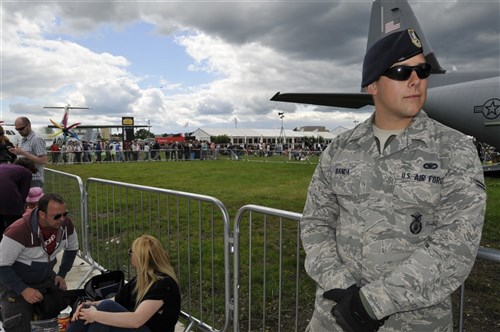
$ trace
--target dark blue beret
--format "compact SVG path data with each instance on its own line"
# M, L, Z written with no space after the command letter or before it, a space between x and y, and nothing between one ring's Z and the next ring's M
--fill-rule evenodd
M384 72L391 67L394 63L399 62L412 57L423 52L422 44L416 32L412 29L404 30L392 33L382 38L373 44L366 52L363 63L361 88L364 88L373 82L377 81Z

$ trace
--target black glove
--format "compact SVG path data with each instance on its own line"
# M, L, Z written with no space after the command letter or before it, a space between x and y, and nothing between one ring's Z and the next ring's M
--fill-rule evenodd
M355 283L348 288L346 289L335 288L324 292L323 295L324 298L334 301L338 303L343 297L350 293L354 293L357 289L359 292L359 288Z
M347 289L334 289L327 291L322 296L338 303L332 308L331 312L339 326L347 332L376 332L384 323L387 318L380 320L376 320L371 318L364 307L359 294L360 288L355 285L353 285Z

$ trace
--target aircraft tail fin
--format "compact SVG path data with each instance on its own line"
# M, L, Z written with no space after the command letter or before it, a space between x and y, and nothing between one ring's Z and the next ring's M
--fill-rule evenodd
M415 30L420 38L424 49L424 53L426 60L432 67L432 74L445 73L445 71L440 65L433 51L422 30L414 13L407 0L376 0L373 2L370 22L370 26L368 36L367 49L378 40L390 33L411 28Z

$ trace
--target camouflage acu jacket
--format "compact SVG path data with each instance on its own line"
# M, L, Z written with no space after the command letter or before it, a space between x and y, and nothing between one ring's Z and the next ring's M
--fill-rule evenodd
M323 291L335 288L346 288L353 284L358 284L378 319L390 316L380 331L448 331L452 329L451 295L466 279L473 265L478 249L484 217L486 197L482 168L474 145L466 136L431 119L422 111L413 121L410 127L390 141L383 152L379 152L372 130L373 116L354 129L340 135L325 150L311 181L301 223L301 240L306 253L305 270L318 284L314 314L309 325L310 331L340 330L330 313L334 302L322 298Z

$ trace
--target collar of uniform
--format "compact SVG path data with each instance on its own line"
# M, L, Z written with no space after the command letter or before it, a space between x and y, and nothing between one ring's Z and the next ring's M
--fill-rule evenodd
M363 140L363 138L365 138L373 136L372 126L374 119L374 112L368 119L361 123L353 129L351 134L348 139L348 142ZM358 144L360 144L359 141Z
M423 141L427 144L429 140L428 134L424 130L428 123L429 118L425 112L426 111L421 110L414 118L411 123L407 130L403 134L409 139L408 144L410 144L412 140L419 140ZM352 130L352 132L348 140L349 142L354 141L365 140L373 136L372 126L374 119L374 112L369 118Z
M411 145L417 144L418 145L423 143L424 145L428 146L429 140L428 134L425 129L428 125L429 118L425 112L422 109L415 117L408 128L397 138L396 145L392 145L392 147L388 147L384 152L385 155L391 154L397 151L399 151ZM348 142L353 142L364 148L366 151L373 150L373 154L377 150L372 127L374 120L374 112L368 119L353 129L351 134L348 139Z
M429 136L427 128L429 124L429 119L425 112L421 110L412 120L409 127L400 135L397 136L393 143L389 144L386 148L383 153L385 155L389 155L405 149L409 147L415 147L423 145L428 146L429 144Z
M363 151L368 151L369 155L374 154L378 151L376 141L375 142L372 126L374 119L374 113L368 119L361 123L353 129L352 129L348 135L347 139L346 144L356 144L359 148L365 150Z
M425 112L425 111L421 110L413 120L409 127L405 132L408 140L408 144L410 144L414 141L420 141L427 146L429 145L430 138L427 130L425 130L429 125L429 118Z

